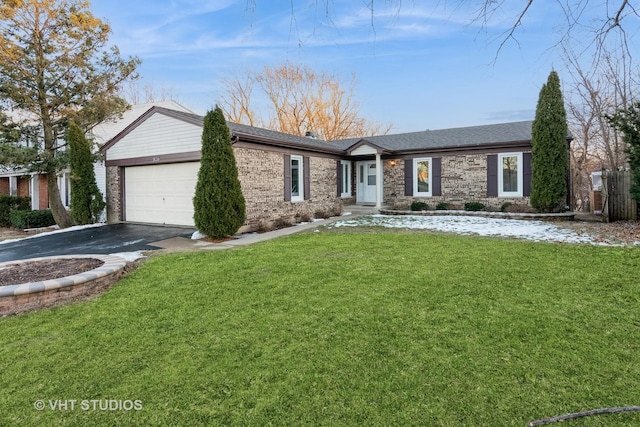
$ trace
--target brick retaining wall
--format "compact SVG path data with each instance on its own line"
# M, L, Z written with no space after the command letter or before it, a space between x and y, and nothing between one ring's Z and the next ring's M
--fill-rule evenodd
M92 258L102 260L104 264L95 269L72 276L39 282L5 286L0 286L0 316L6 316L71 302L104 292L123 277L125 272L126 261L122 258L114 256L96 255L72 255L56 257L38 258L29 260L15 261L0 263L0 267L9 265L25 263L38 260L55 259Z

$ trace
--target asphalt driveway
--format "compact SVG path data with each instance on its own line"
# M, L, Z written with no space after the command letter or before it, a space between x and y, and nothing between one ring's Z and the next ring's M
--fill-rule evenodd
M131 252L160 249L160 247L152 245L152 243L177 237L190 238L195 230L191 228L130 224L110 224L108 225L33 237L10 243L0 244L0 262L48 256L82 254L110 254L124 252Z

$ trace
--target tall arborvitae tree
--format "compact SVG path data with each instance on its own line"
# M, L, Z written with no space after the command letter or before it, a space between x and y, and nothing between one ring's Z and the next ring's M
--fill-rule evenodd
M93 223L98 221L105 206L103 197L97 185L96 181L90 142L86 139L80 127L73 122L70 122L66 137L69 149L71 196L71 216L74 222L80 225Z
M202 137L202 147L201 162L194 200L194 218L195 224L199 231L211 238L221 238L235 234L245 221L245 201L242 192L231 142L230 132L223 113L220 107L216 106L215 111L210 111L205 115Z
M551 71L546 84L541 89L537 106L535 118L532 127L532 166L531 205L541 212L560 212L567 204L569 163L567 138L568 134L568 127L559 78L555 71Z
M640 103L636 103L628 108L619 110L612 116L606 117L611 126L622 133L626 147L627 160L631 171L632 181L630 192L634 199L640 201Z

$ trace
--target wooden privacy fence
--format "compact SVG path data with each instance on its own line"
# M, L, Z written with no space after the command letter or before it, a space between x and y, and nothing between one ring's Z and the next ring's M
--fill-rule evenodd
M630 193L631 181L631 171L603 171L602 178L602 201L603 205L602 212L603 218L605 222L611 222L621 220L638 220L638 203L632 198Z

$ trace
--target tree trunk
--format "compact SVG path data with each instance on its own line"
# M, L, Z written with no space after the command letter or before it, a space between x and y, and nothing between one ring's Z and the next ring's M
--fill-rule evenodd
M57 225L61 228L67 228L73 225L73 222L69 214L62 203L55 170L52 170L47 172L47 182L49 203L53 217Z

